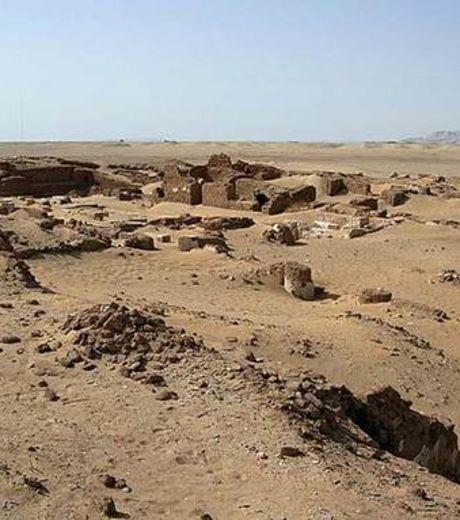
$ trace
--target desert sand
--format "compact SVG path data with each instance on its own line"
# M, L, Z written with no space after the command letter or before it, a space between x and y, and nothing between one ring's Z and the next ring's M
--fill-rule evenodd
M9 165L34 156L34 168L48 157L97 162L102 172L137 187L155 183L158 172L169 159L204 166L212 154L226 154L233 159L281 168L281 177L264 182L272 190L292 190L316 182L316 198L274 213L261 207L233 204L223 207L153 199L144 194L129 197L99 186L57 194L29 194L4 195L4 213L1 217L0 352L2 391L0 395L0 518L19 520L124 518L141 519L259 519L263 520L425 518L454 519L460 516L460 462L453 432L460 431L460 148L393 144L374 145L282 143L0 143L0 169L15 178ZM343 176L347 190L334 194L321 192L322 172L362 173L370 192L356 194L347 182L357 176ZM305 300L285 290L288 264L310 269L314 296ZM414 416L391 408L392 398L399 405L410 400ZM181 250L185 237L200 237L190 250ZM396 206L386 193L396 188L403 198ZM153 177L134 181L132 172ZM389 386L399 397L380 392ZM283 233L293 233L292 245Z

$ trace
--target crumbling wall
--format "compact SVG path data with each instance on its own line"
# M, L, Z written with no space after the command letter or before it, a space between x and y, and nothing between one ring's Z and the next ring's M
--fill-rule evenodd
M234 180L229 180L226 182L214 182L204 183L202 189L202 204L209 206L213 206L227 208L232 207L232 203L237 199L236 186Z
M411 408L411 402L404 399L394 388L387 386L359 398L344 386L338 387L329 385L325 382L318 383L318 378L307 375L298 385L293 395L287 398L284 408L292 417L300 421L303 428L310 424L310 434L322 435L342 443L357 442L372 448L383 449L399 457L413 461L433 472L444 476L456 482L460 482L460 459L457 436L451 423L436 417L424 415Z
M39 162L35 163L31 161L24 162L22 161L5 161L0 164L0 196L19 196L23 195L38 196L42 196L63 195L71 191L76 191L87 192L95 184L94 169L84 168L79 165Z

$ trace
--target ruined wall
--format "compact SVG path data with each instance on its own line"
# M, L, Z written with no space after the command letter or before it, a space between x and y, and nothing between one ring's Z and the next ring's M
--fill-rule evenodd
M4 162L0 164L0 196L19 196L23 195L38 196L42 196L63 195L71 191L88 191L95 182L94 173L94 169L84 168L77 165L45 164L34 164L19 162Z
M165 189L167 196L167 200L171 202L184 203L184 204L195 205L202 203L202 187L201 183L197 182L188 182L181 185L177 185L172 187L168 186Z
M227 182L216 182L204 183L202 189L202 201L203 205L227 208L232 207L234 202L237 198L235 182L231 180Z

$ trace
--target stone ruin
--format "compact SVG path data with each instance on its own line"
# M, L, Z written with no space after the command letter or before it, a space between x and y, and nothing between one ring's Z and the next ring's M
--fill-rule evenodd
M433 472L444 476L455 482L460 482L460 459L457 436L452 425L449 421L421 414L411 408L411 402L404 400L398 392L391 387L385 387L359 398L344 386L339 387L328 385L321 376L317 377L308 374L295 384L293 393L289 395L283 406L288 415L299 424L301 434L308 438L319 436L328 438L347 445L353 444L376 450L385 450L396 456L413 461Z
M0 196L15 196L28 195L38 197L67 194L73 190L86 195L95 183L95 175L98 165L89 162L73 161L62 159L40 158L16 158L11 160L0 160Z
M200 204L231 209L262 211L268 214L278 214L289 208L300 207L307 205L316 199L316 190L312 185L290 190L271 184L267 181L281 177L284 172L274 167L260 164L251 164L240 161L233 163L226 154L212 155L205 166L195 166L178 161L173 161L165 166L161 181L157 185L151 196L151 204L163 201L179 202L194 205Z
M316 298L319 288L316 288L312 280L311 270L307 265L292 261L275 263L263 268L258 268L251 272L246 274L244 279L253 281L259 283L266 283L275 287L281 287L288 293L297 298L304 300L312 300Z

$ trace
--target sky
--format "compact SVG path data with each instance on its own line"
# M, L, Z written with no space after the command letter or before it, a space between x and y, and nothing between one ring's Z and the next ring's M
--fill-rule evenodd
M172 139L181 140L350 141L396 139L445 129L460 130L460 0L64 0L0 0L0 140L39 140Z

